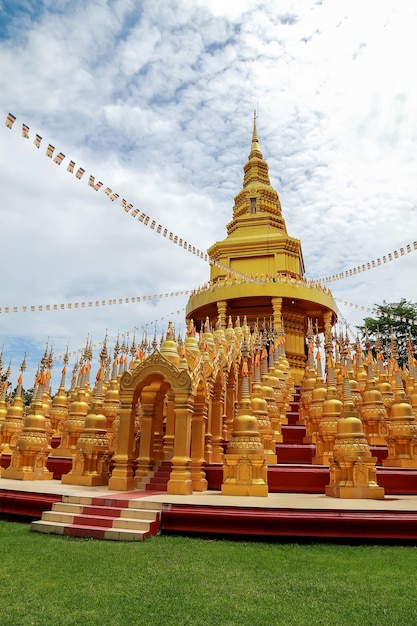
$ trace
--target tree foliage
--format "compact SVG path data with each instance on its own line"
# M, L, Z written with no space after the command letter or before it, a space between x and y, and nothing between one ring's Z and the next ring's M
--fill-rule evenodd
M388 303L384 301L379 305L374 305L377 312L377 318L368 317L364 318L364 325L358 327L362 335L364 341L366 336L366 330L372 348L375 354L375 347L378 337L380 338L383 352L386 357L392 356L392 339L395 338L398 351L398 361L400 366L407 363L408 359L408 347L411 341L414 346L413 356L417 347L417 304L410 302L404 299L397 303Z
M7 388L5 396L6 402L10 402L13 398L16 392L17 388L16 386L12 391L12 382L8 381L6 375L0 375L0 390L2 385L7 381ZM22 401L24 406L29 406L32 400L33 396L33 389L27 389L22 388Z

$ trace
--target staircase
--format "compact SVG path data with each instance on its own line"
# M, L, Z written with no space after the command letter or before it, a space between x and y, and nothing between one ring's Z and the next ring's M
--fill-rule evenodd
M147 491L158 491L167 492L167 484L169 480L171 471L171 467L172 465L171 461L162 461L158 466L153 475L150 479L146 484L145 489Z
M285 413L288 421L287 425L282 425L281 430L283 437L283 443L277 444L276 448L277 454L278 464L312 464L312 459L315 453L315 445L309 444L304 444L303 440L306 434L306 429L304 425L298 425L299 413L299 406L300 394L298 389L297 389L290 404L290 410Z
M32 522L31 529L38 532L86 538L132 541L141 541L146 538L157 534L160 527L162 504L135 499L101 498L91 498L83 496L63 496L62 501L53 503L52 510L43 512L41 520Z

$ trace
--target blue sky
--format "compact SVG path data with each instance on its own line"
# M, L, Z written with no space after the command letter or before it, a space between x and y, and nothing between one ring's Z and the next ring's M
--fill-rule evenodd
M26 306L133 297L190 290L208 280L209 266L132 218L102 192L95 192L86 184L90 173L166 228L202 250L226 236L225 226L232 216L233 199L242 186L244 164L250 148L253 112L257 107L260 144L270 169L271 182L279 194L289 234L301 239L308 278L318 278L371 261L416 240L417 94L412 68L416 50L417 9L411 0L399 4L394 0L300 2L192 0L42 2L0 2L0 112L4 119L9 111L18 118L12 130L0 127L1 172L0 245L0 307ZM59 358L67 348L76 353L90 336L98 346L107 331L111 343L120 332L141 335L143 326L156 320L159 333L172 317L178 332L183 331L186 295L130 304L80 309L0 315L0 345L5 363L11 358L14 378L26 348L35 364L49 337ZM344 306L343 301L368 308L383 300L396 301L403 297L415 302L416 252L383 267L331 284L343 315L354 327L366 313ZM49 142L67 156L59 167L44 155ZM80 181L65 171L70 158L87 171ZM30 141L20 137L21 123L29 125ZM32 143L36 132L44 138L38 151ZM53 383L58 384L61 365L57 357ZM26 385L30 387L32 374L28 368Z

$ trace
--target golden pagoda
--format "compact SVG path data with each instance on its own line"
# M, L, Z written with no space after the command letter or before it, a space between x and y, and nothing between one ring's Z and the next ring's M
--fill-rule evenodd
M143 349L131 348L132 361L127 368L128 345L117 340L112 374L109 381L103 376L108 354L104 342L98 389L92 399L89 380L93 347L89 338L79 363L79 376L76 384L77 363L67 401L60 386L54 406L69 412L62 424L60 445L49 455L72 458L72 470L62 478L63 483L96 486L107 484L110 490L127 491L143 488L163 468L168 494L183 495L205 491L208 486L207 464L221 464L223 470L222 495L247 495L264 497L268 495L268 467L277 464L276 444L283 441L281 426L287 422L286 411L290 409L290 398L306 372L306 384L301 393L306 422L314 388L320 402L325 399L326 387L314 364L313 344L308 364L305 337L312 335L312 324L328 338L336 318L336 305L330 292L322 284L306 280L300 241L288 235L278 195L270 183L267 165L260 150L255 116L249 158L244 167L243 189L235 197L232 220L227 227L227 237L210 247L210 284L192 293L186 309L187 332L185 338L177 337L171 321L159 349L155 333L154 342ZM47 418L51 413L49 390L27 427L47 430ZM42 449L37 452L44 457L47 453ZM43 369L50 371L49 360Z
M306 281L304 263L300 241L288 235L278 194L270 183L267 164L260 149L255 114L250 154L244 168L243 188L235 198L232 221L227 225L227 237L211 246L208 251L211 260L210 283L206 289L199 290L190 297L186 311L186 318L195 320L197 327L208 317L212 321L219 319L224 328L229 317L246 316L250 327L254 326L257 318L271 320L274 328L278 329L283 322L286 342L286 355L290 365L295 384L299 383L304 374L305 360L305 337L308 317L316 321L319 332L329 333L336 320L336 305L332 296L325 287Z

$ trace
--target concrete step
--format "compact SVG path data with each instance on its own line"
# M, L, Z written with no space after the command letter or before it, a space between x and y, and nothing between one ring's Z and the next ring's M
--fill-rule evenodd
M312 464L312 459L317 448L313 444L307 445L281 443L276 445L277 460L278 464L282 463L289 464Z
M171 471L172 465L171 461L163 461L155 470L153 474L148 481L143 481L145 490L148 491L158 491L167 492L167 485L170 478Z
M290 425L297 425L297 423L299 419L299 412L297 411L288 411L286 412L287 424Z
M40 520L32 522L31 526L31 530L44 533L87 538L91 538L118 541L142 541L152 534L145 530L114 528L105 528L98 526L68 525L60 523Z
M123 529L121 528L149 531L150 529L150 521L145 519L135 518L118 518L93 516L84 514L78 515L67 514L53 511L43 513L42 517L42 521L54 522L66 525L70 525L94 527L116 528Z
M167 490L167 486L168 480L166 481L157 481L151 480L147 485L146 483L145 490L148 491L157 491L166 492Z
M82 514L77 515L66 513L51 511L45 511L42 516L42 520L44 521L60 523L70 525L75 524L83 526L112 527L114 521L113 517L90 516Z
M137 519L139 515L140 519L151 521L155 521L157 519L160 512L160 506L158 502L158 509L148 509L140 508L142 509L131 508L123 509L120 514L120 518L127 519Z
M31 527L34 531L100 539L140 541L144 538L157 534L159 530L162 506L160 503L146 502L142 499L120 500L109 498L90 498L83 496L66 496L65 501L54 503L52 510L43 512L42 519L32 523ZM72 502L74 498L82 502ZM117 501L122 506L114 506Z
M283 425L281 428L283 438L283 442L289 444L295 443L302 444L305 436L306 432L305 426L299 425L298 426L294 425Z
M98 511L98 515L104 515L107 509L107 516L111 517L132 518L139 518L153 521L157 518L160 507L159 503L154 503L150 503L153 508L142 508L142 504L149 504L144 502L140 503L139 507L137 503L135 507L120 509L116 507L93 507L64 502L57 502L52 505L52 510L53 512L76 515L87 514L93 515L94 510ZM154 504L158 505L154 508Z

